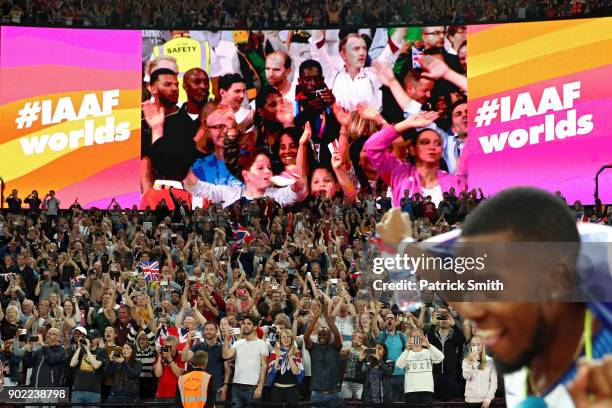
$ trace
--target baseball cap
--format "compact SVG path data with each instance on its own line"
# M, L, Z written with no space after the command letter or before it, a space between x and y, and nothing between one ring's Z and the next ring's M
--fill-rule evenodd
M83 335L87 335L87 330L82 326L78 326L72 330L74 331L72 332L77 331L83 334Z

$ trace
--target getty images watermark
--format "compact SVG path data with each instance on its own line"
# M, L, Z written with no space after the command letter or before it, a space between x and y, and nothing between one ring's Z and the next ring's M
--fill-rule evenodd
M387 272L389 276L395 278L388 281L377 279L372 282L374 290L393 291L419 291L423 290L444 291L501 291L505 288L503 282L498 279L493 280L487 279L481 281L474 279L463 279L459 276L469 272L483 272L486 268L487 253L480 256L451 256L429 255L423 253L419 255L395 254L374 258L372 272L377 275L381 275ZM426 279L422 276L429 274L433 271L446 274L452 272L460 277L456 279Z

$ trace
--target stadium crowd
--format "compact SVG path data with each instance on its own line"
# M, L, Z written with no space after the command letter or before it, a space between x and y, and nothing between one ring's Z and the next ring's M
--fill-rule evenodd
M248 28L255 29L277 29L281 27L384 26L408 24L468 24L488 22L518 21L528 19L537 19L603 15L610 12L610 0L515 0L495 1L487 0L455 1L447 0L434 2L418 0L351 1L343 0L295 0L287 1L267 0L181 1L157 0L144 2L129 0L112 1L108 0L85 1L79 0L4 0L0 4L0 15L3 23L111 27L174 27L216 29Z
M35 387L70 386L73 402L132 402L139 398L174 402L178 376L191 368L190 359L199 349L208 352L207 372L212 374L218 401L230 398L239 406L263 394L265 401L293 403L300 400L359 399L372 402L403 401L406 392L411 401L427 401L427 396L446 401L462 396L491 401L497 391L497 380L478 336L473 336L472 326L430 293L423 293L423 302L414 313L399 310L389 293L374 293L368 266L379 252L371 236L375 223L391 205L389 197L361 194L357 203L315 196L298 212L286 212L267 197L224 209L218 204L204 209L171 211L160 206L155 210L122 209L113 202L108 210L84 210L75 201L68 210L58 210L59 201L52 191L41 201L35 191L24 199L30 209L23 211L17 190L6 199L10 209L0 217L0 285L3 385L28 384ZM439 210L414 196L403 205L413 213L415 237L424 238L449 228ZM457 197L451 192L447 217L459 221L477 202ZM413 364L416 372L403 370Z

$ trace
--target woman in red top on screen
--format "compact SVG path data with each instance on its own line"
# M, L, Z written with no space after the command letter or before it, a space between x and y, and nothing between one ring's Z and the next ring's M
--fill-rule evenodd
M434 112L422 112L394 125L387 126L370 137L366 142L364 146L368 161L373 168L377 170L380 176L392 189L392 201L394 207L398 207L406 189L410 196L419 193L424 196L431 196L433 202L437 205L442 199L443 192L447 191L452 187L460 191L465 188L465 181L463 177L450 174L440 169L440 162L442 158L443 148L442 136L432 129L425 127L431 124L439 115ZM409 150L408 162L401 161L394 156L390 149L393 141L403 133L418 128L425 128L412 135Z

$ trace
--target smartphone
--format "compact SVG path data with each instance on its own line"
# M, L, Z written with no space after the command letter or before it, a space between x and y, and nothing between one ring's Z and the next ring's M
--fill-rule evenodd
M278 288L278 286L277 285L273 285L272 288L272 290L277 290Z
M231 334L232 333L234 335L240 335L241 333L241 329L239 328L232 328Z
M375 353L375 349L373 348L366 348L365 350L365 354L368 355L374 355Z
M266 282L270 282L271 280L271 278L269 277L265 277L264 280Z
M329 279L332 284L338 284L338 281L340 281L336 278L332 278L330 279Z

